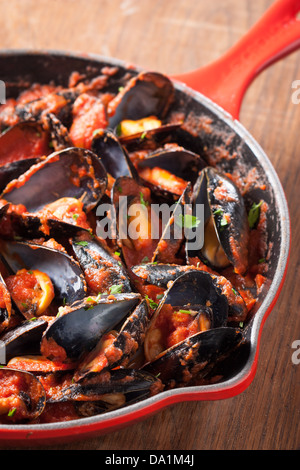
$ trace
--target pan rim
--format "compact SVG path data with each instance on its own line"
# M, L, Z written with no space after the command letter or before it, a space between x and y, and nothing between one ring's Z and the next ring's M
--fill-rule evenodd
M173 80L175 88L204 105L209 110L230 127L250 149L260 163L273 189L281 228L281 241L276 270L269 289L255 315L251 326L250 353L246 363L242 370L229 380L216 384L181 388L165 391L159 394L127 407L100 415L65 422L38 424L10 425L0 425L0 437L8 432L11 440L14 430L18 434L24 432L32 432L32 437L42 431L74 431L79 428L83 430L98 425L98 429L105 429L105 423L109 424L107 433L116 421L123 420L124 424L130 424L134 419L129 416L139 416L145 417L155 409L159 410L175 402L192 401L208 401L221 399L223 393L228 398L244 390L250 383L254 377L261 332L265 321L276 301L284 281L288 263L290 248L290 218L288 205L282 185L276 171L264 150L239 120L235 119L226 111L207 97L179 82ZM108 57L92 53L45 49L1 49L0 56L31 55L54 55L62 57L89 60L127 68L129 67L138 72L145 69L116 58Z

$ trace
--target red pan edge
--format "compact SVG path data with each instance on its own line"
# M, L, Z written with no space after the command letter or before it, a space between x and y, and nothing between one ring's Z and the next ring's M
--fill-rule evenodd
M264 67L295 49L300 45L300 22L295 20L295 16L300 8L300 0L278 0L268 11L259 23L260 27L269 25L277 19L277 26L283 27L283 9L285 13L285 20L292 28L289 35L278 36L275 50L270 51L265 42L264 55L264 61L260 55L260 63L248 63L246 76L236 95L231 95L230 103L234 103L231 110L225 103L230 97L223 92L224 107L217 98L217 104L209 98L213 98L215 91L207 92L208 97L200 95L197 90L201 89L201 70L177 77L187 84L194 82L193 90L181 84L175 85L183 90L201 100L224 120L230 121L231 127L241 135L250 147L254 148L254 153L259 156L259 160L263 165L268 177L276 189L276 196L279 207L282 229L281 253L276 273L267 296L255 316L251 334L251 352L246 365L238 375L224 383L200 387L191 387L168 391L139 403L120 410L103 415L62 423L56 423L36 425L12 425L8 427L0 424L0 446L32 445L51 444L77 440L112 432L151 416L166 407L184 401L201 401L227 399L243 392L251 383L256 373L262 329L268 316L275 306L284 283L287 271L291 245L290 234L290 220L288 208L284 192L274 169L268 158L258 144L237 120L242 98L246 88L257 73ZM103 61L103 57L92 54L75 54L56 51L55 54L80 57ZM253 33L257 34L257 24L241 42L253 39ZM238 44L234 49L232 57L242 52ZM208 83L208 74L204 72L204 82ZM55 51L37 51L41 53L50 54ZM10 54L27 51L6 51ZM225 62L230 63L229 57L230 51ZM110 59L106 59L107 62L115 62ZM209 73L213 73L213 65ZM230 111L231 115L223 109Z

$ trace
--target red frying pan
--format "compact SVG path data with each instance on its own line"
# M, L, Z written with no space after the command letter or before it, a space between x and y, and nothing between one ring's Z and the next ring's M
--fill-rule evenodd
M266 319L276 302L284 281L288 262L290 245L290 226L288 209L285 196L278 178L267 156L257 143L238 120L242 99L247 88L256 75L267 66L298 48L300 44L300 21L297 16L300 9L300 0L279 0L273 4L260 21L231 49L221 58L207 67L174 77L178 110L187 114L191 112L210 120L210 132L205 134L205 128L199 137L206 146L211 148L220 143L230 141L226 149L229 153L237 152L247 172L254 168L259 176L265 184L264 199L269 203L268 238L273 247L269 263L269 283L261 294L254 317L249 327L249 343L247 349L227 380L219 384L170 390L125 408L101 415L69 422L38 425L0 425L0 441L3 446L13 445L44 444L60 443L69 440L82 439L112 431L144 418L173 403L191 400L214 400L228 398L242 392L251 383L256 371L261 332ZM89 65L100 71L103 66L108 65L118 66L123 75L129 70L123 62L92 55L78 55L46 51L5 51L0 54L1 79L8 83L23 77L32 82L48 83L51 79L60 84L66 84L71 72L75 70L82 74ZM141 70L130 67L130 73L137 73Z

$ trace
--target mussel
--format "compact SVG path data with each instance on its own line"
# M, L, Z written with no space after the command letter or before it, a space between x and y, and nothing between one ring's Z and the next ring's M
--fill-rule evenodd
M53 321L55 317L50 317L42 316L38 318L34 318L25 321L5 333L1 337L1 341L5 348L5 353L6 363L16 356L25 355L35 355L40 353L40 343L43 333L51 322Z
M146 300L142 300L138 305L126 319L119 331L111 331L102 337L96 346L90 353L86 355L80 363L74 376L75 380L82 380L83 378L108 369L114 369L117 367L126 367L133 356L142 347L149 322L149 314Z
M45 131L42 125L34 121L20 122L10 127L1 133L0 138L0 166L22 160L34 158L40 158L48 155L52 152L49 146L49 135L47 131Z
M53 285L54 291L54 299L56 306L56 310L61 305L67 305L71 304L77 300L85 297L87 289L83 273L77 261L65 252L42 244L25 242L11 241L2 241L0 249L1 255L10 274L15 275L22 270L28 271L29 275L34 271L46 274L50 279ZM36 312L33 311L29 318L36 316Z
M126 85L109 104L108 108L109 122L108 127L112 129L116 128L120 122L126 119L131 120L136 120L150 116L155 116L159 118L164 118L174 98L174 87L169 78L161 74L154 72L142 72L129 80Z
M43 334L41 342L41 353L46 357L52 360L66 362L71 362L78 361L82 355L92 350L103 335L108 331L116 327L132 310L137 305L140 300L140 295L135 293L119 294L112 293L109 294L87 297L81 301L75 302L70 306L62 307L57 318L46 330Z
M115 223L117 240L122 252L126 266L130 268L132 265L139 264L143 259L151 260L161 234L159 218L155 212L151 210L151 193L149 189L140 184L134 179L130 177L120 177L115 180L112 190L112 203L113 211L112 218Z
M169 144L164 148L151 152L137 163L137 167L139 175L143 182L149 186L155 194L168 200L177 200L182 194L188 183L194 185L200 172L206 165L205 161L197 154L175 144Z
M95 131L91 146L91 150L100 157L103 164L107 172L114 178L125 176L135 177L137 180L138 174L125 148L120 143L117 136L112 131L105 129L100 129Z
M26 172L17 179L8 184L2 193L1 198L6 200L14 204L23 204L29 212L35 212L41 209L48 204L53 202L62 197L70 197L81 199L85 210L91 210L101 198L105 191L107 183L107 174L100 160L95 154L88 150L74 147L53 153L36 165L33 166Z
M86 281L91 294L96 295L100 293L108 292L112 286L117 286L120 292L131 292L132 289L129 277L121 259L119 252L112 252L102 239L92 235L88 232L82 232L71 239L71 243L74 254L85 274Z
M143 279L148 283L167 289L168 285L178 278L180 276L188 272L203 272L203 268L199 266L167 264L158 263L158 264L149 263L143 265L133 266L132 270L135 275ZM213 273L207 272L206 276L211 278L211 280L222 293L226 296L228 303L228 321L234 321L238 322L245 321L247 317L248 311L245 301L239 292L226 277Z
M0 388L1 392L0 405L0 422L5 424L12 423L25 423L35 419L43 412L46 402L46 396L45 391L41 383L33 374L25 371L16 370L4 367L0 369Z
M0 274L0 333L7 328L12 311L12 306L11 297L5 282L1 273Z
M198 181L195 186L194 197L194 207L198 204L204 204L205 208L205 221L204 244L200 250L188 250L188 258L198 257L206 260L214 269L222 269L232 264L237 273L243 274L247 271L248 263L249 226L247 214L243 198L237 187L231 179L211 167L206 167L201 173Z
M154 395L163 390L162 384L159 378L146 371L139 371L127 368L112 370L90 377L79 383L73 383L53 392L53 396L49 398L48 403L67 402L69 401L77 403L77 409L81 416L89 416L122 407L139 401Z
M213 329L200 332L173 346L150 362L143 366L143 370L147 371L160 378L166 389L170 389L178 387L207 384L208 383L214 383L214 379L220 380L225 378L219 376L215 378L213 372L216 367L231 356L235 354L237 349L241 346L244 340L242 331L236 328L223 327ZM210 375L210 379L207 383L205 379Z
M171 344L196 333L203 330L226 326L228 317L228 301L219 288L213 282L211 277L208 273L201 271L188 271L178 277L166 291L151 320L146 336L144 346L145 356L148 361L153 361L157 355L161 354L169 348Z

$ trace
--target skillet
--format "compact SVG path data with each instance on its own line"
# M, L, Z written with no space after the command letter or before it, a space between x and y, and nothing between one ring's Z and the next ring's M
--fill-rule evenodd
M277 300L285 279L290 249L290 224L287 202L279 179L266 154L238 120L242 99L247 87L258 73L273 62L300 46L300 23L297 17L300 6L300 0L279 0L270 8L259 22L222 58L202 69L173 77L176 91L175 108L186 116L193 115L200 116L205 125L199 127L197 136L192 144L195 149L210 154L213 149L221 147L231 158L224 159L220 164L224 170L231 170L233 162L238 162L239 168L245 175L255 167L260 186L265 186L263 197L269 206L267 225L268 242L272 248L269 263L268 280L255 307L252 318L247 328L248 340L236 363L232 364L226 380L221 383L204 386L170 390L128 407L101 415L65 423L0 426L1 445L13 445L52 443L85 438L113 431L147 417L165 407L180 401L197 400L215 400L228 398L242 392L249 386L255 375L257 365L260 339L263 326ZM117 66L119 70L110 84L110 90L117 90L126 74L137 75L142 69L130 66L119 60L84 54L77 54L54 51L14 51L0 52L1 79L7 84L7 98L21 92L18 82L34 82L47 83L51 81L66 86L71 73L75 70L82 74L91 69L96 75L104 66ZM246 193L246 199L259 201L263 194L256 187Z

